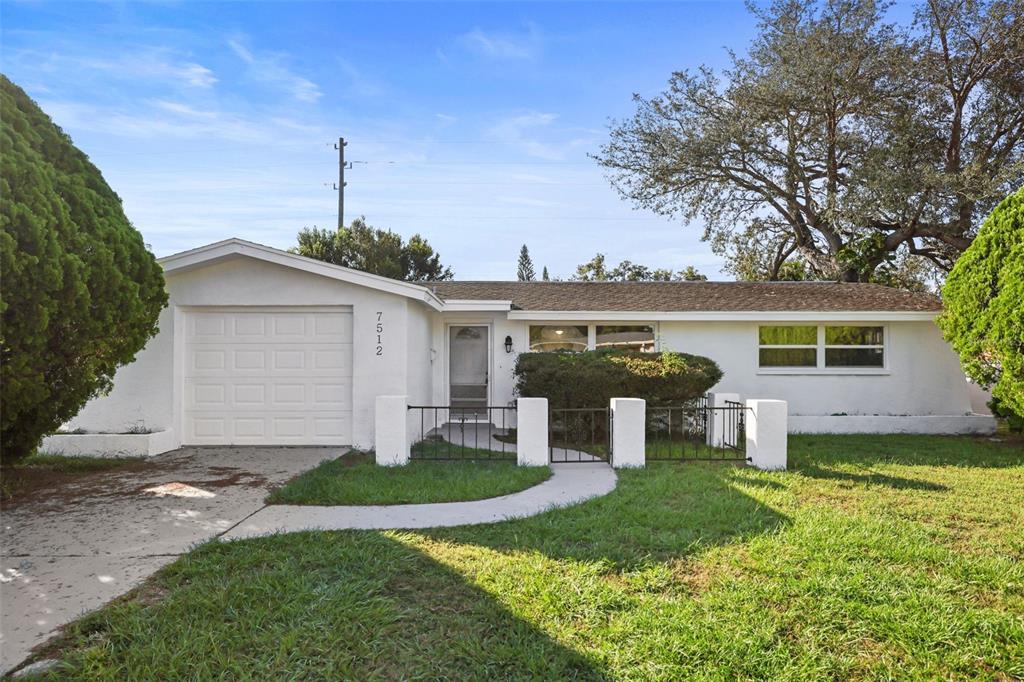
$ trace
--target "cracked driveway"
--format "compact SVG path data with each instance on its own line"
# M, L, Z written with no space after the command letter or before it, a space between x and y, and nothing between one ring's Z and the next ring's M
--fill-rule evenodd
M58 627L124 593L196 544L220 535L263 507L266 491L325 460L341 456L346 448L205 447L180 449L146 460L146 466L96 473L59 488L44 491L3 511L0 577L0 674L10 670L27 657L32 648L47 640Z

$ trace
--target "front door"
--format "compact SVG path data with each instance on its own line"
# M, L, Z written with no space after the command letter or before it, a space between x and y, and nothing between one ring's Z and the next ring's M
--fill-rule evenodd
M453 419L486 419L488 398L488 375L489 355L488 328L484 326L450 326L449 331L449 387L450 405Z

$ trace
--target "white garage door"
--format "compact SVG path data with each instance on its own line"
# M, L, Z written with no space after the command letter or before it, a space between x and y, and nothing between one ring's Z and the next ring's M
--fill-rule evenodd
M351 443L352 401L352 310L287 308L283 309L217 309L188 311L185 318L184 441L189 444L225 444L298 445Z

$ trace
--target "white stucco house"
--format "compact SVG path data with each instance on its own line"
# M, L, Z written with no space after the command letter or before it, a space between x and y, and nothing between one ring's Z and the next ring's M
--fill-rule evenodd
M341 267L238 239L230 239L161 259L170 300L159 321L160 331L131 363L116 374L113 391L88 403L66 429L79 434L51 437L43 447L64 450L118 448L115 435L144 430L150 454L184 445L374 445L374 406L377 395L408 395L410 404L470 407L507 404L514 399L512 368L519 352L628 346L640 350L672 350L709 356L725 373L717 389L747 398L780 398L788 401L792 432L989 432L994 426L993 418L972 413L969 387L957 359L933 323L941 305L935 297L870 284L705 282L610 283L560 282L471 282L405 283Z

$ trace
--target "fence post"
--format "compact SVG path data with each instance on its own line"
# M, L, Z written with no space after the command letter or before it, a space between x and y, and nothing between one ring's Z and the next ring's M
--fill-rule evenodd
M639 468L645 466L646 456L646 400L634 398L612 398L610 402L612 424L611 463L614 468Z
M747 399L748 416L746 426L746 454L755 468L767 470L785 470L787 466L787 428L788 406L786 400Z
M516 447L518 466L545 466L549 463L548 422L549 417L548 408L548 400L544 398L517 398L517 440Z
M410 446L408 430L408 400L406 395L398 396L377 396L375 404L375 460L378 465L387 466L402 466L408 463L410 456Z
M740 403L740 398L738 393L708 392L707 397L707 404L709 409L706 430L706 445L715 448L724 448L727 442L738 446L738 438L737 434L739 415L729 418L729 410L713 408L727 408L726 402ZM731 434L726 433L727 429L732 430Z

